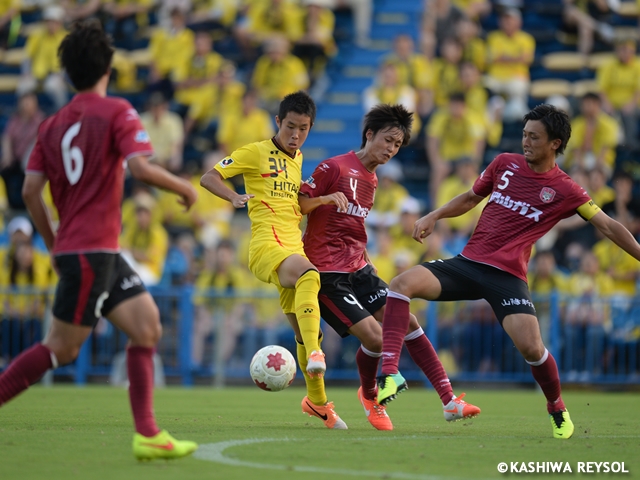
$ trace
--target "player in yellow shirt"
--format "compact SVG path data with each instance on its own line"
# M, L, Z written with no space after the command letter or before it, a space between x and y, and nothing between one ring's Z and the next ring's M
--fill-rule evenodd
M202 177L201 185L212 193L231 202L236 209L248 206L252 229L252 236L249 251L249 268L256 277L264 282L275 284L279 290L281 307L292 326L296 335L298 361L306 381L308 396L302 401L305 406L307 398L314 406L314 410L305 412L322 419L328 428L347 429L346 425L335 412L332 403L327 403L323 377L326 369L324 354L320 347L320 311L318 301L320 286L320 276L318 271L305 255L299 226L302 218L298 198L301 180L302 154L299 150L306 139L315 119L316 107L312 99L306 93L299 91L286 96L280 104L276 121L279 131L273 138L241 147L224 158ZM246 194L239 194L225 185L223 181L240 174L244 177ZM323 198L326 204L334 201L335 194Z
M527 102L530 78L529 67L533 61L535 50L535 40L531 35L521 30L522 20L519 10L515 9L507 9L500 15L500 30L491 32L487 37L488 59L488 68L486 80L486 84L493 92L505 95L507 99L507 104L505 108L505 117L512 119L519 119L528 111Z
M636 47L635 40L622 40L616 44L616 58L598 68L597 77L598 86L603 102L603 109L608 113L618 113L622 118L625 136L625 143L632 148L638 144L637 133L637 110L640 103L640 60L636 55Z
M601 99L596 93L587 93L581 98L581 115L574 118L571 123L572 135L567 147L563 168L569 169L575 166L589 170L597 166L606 170L609 177L615 167L615 149L618 143L618 125L614 118L601 111Z

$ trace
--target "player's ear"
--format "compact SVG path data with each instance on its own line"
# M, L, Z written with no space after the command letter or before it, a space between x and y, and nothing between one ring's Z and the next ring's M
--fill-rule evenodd
M278 128L279 129L280 129L281 123L281 122L278 115L275 115L275 121Z

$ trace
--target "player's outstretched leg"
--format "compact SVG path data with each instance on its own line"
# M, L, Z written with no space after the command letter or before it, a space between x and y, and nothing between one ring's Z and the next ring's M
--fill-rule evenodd
M150 294L141 287L137 291L134 287L125 291L132 296L120 302L107 314L107 318L117 327L124 331L131 340L131 344L127 349L127 370L129 382L129 398L136 431L133 440L133 454L139 460L150 460L158 458L171 459L183 457L192 453L197 449L197 443L189 441L179 441L172 437L165 430L161 431L156 424L153 406L154 369L153 358L155 347L162 334L158 308ZM124 263L119 274L128 277L135 274ZM120 289L112 292L118 299L124 296Z
M540 360L535 362L529 362L534 378L540 386L547 400L547 408L550 418L554 438L563 439L568 439L573 435L574 429L573 423L562 399L561 394L561 388L558 369L554 358L549 351L545 348L544 354Z
M307 356L305 346L296 339L298 362L304 377L307 388L307 394L301 402L302 412L314 417L321 419L326 427L332 429L348 429L346 423L336 414L333 402L328 402L324 386L324 378L320 376L311 377L307 372Z
M46 371L51 368L55 368L57 362L52 352L45 346L40 343L38 343L18 355L9 366L0 376L0 405L4 404L25 390L32 384L39 380Z
M358 390L358 398L364 409L367 419L372 426L378 430L393 430L393 425L386 411L386 407L378 403L375 397L371 399L365 398L362 386Z
M320 348L318 340L320 329L320 310L318 300L318 295L320 288L320 276L317 270L311 269L303 273L297 281L295 287L295 312L302 339L306 347L307 354L306 363L306 372L312 377L323 376L326 370L325 356Z
M477 416L480 412L479 408L463 401L464 393L457 398L453 393L450 381L436 352L423 330L418 324L414 316L412 314L410 328L416 328L405 336L405 344L410 355L415 363L419 366L439 395L443 406L443 411L445 419L450 422Z

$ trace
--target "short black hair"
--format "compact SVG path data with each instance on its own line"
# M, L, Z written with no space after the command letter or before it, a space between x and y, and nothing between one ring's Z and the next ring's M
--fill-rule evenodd
M291 112L309 116L311 120L311 125L314 125L317 109L314 101L305 91L297 91L297 92L286 95L279 105L279 109L278 116L281 122L283 121L287 114Z
M560 139L561 143L559 147L556 151L556 156L563 153L571 136L571 127L570 120L567 113L552 105L545 104L538 105L523 117L523 124L529 121L540 121L544 126L550 140Z
M85 90L93 87L109 70L114 52L110 39L103 30L98 20L94 19L89 19L75 22L71 31L63 40L58 49L58 55L62 67L66 72L74 87L79 91Z
M362 136L362 143L361 148L364 148L367 142L366 134L370 129L375 136L380 130L397 128L403 132L403 141L402 145L405 146L409 143L411 135L411 131L413 120L413 113L408 111L404 106L400 105L379 104L375 106L365 115Z
M599 102L597 103L601 103L601 98L597 93L593 92L588 92L584 94L581 99L582 101L587 100L593 100Z

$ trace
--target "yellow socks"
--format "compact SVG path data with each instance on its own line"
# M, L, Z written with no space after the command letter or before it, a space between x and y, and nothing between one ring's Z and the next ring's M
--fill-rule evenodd
M295 287L295 313L304 345L308 356L311 352L320 350L318 338L320 329L320 312L318 300L318 295L320 288L320 274L315 270L311 269L304 273L297 281Z
M312 378L308 375L306 370L308 353L304 345L300 343L296 340L298 364L299 364L305 379L307 390L307 396L312 403L319 406L327 404L327 399L323 377ZM317 336L315 341L319 344Z

